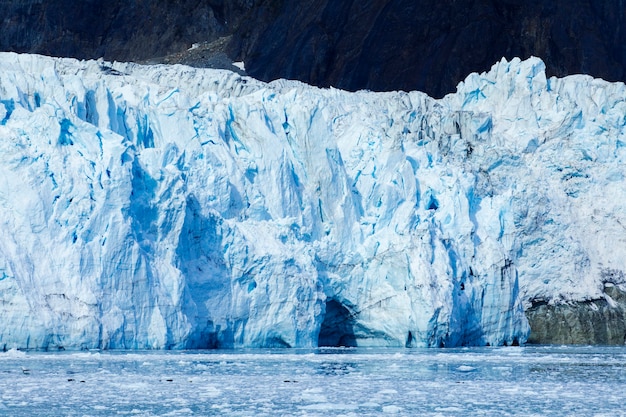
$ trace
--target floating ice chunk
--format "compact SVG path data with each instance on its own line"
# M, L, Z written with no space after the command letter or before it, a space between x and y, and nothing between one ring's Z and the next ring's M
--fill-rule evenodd
M302 406L297 407L302 410L325 411L350 411L357 410L359 407L356 405L348 404L330 403L323 402Z
M402 412L403 410L403 408L399 406L393 405L385 405L387 406L383 406L382 409L383 413L390 414L397 414Z
M15 348L12 348L3 353L0 353L0 358L16 358L25 357L27 352L21 351Z

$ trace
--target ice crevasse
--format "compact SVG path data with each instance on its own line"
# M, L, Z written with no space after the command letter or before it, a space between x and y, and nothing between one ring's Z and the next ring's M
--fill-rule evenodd
M500 61L487 73L470 75L453 94L437 101L420 92L356 93L310 87L299 82L280 80L267 84L226 71L173 66L147 66L0 53L0 341L0 348L101 349L358 346L450 346L524 343L530 331L524 311L533 302L559 303L604 297L603 284L624 286L626 209L624 185L626 146L626 87L585 76L547 79L540 59Z

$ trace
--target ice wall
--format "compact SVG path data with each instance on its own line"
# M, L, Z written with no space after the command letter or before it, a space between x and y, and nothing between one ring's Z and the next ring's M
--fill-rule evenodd
M530 331L523 310L537 300L549 303L605 297L602 289L609 273L614 285L623 285L625 267L623 169L626 92L623 84L612 84L582 76L546 80L541 60L498 62L489 73L469 76L457 93L436 101L419 92L374 93L316 89L289 80L266 84L225 71L59 59L2 53L0 59L0 253L0 346L28 348L132 348L310 347L319 345L412 346L501 345L525 341Z

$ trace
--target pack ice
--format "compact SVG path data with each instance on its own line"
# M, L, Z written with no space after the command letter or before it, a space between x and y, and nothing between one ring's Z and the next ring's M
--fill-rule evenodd
M454 93L438 101L418 92L352 93L281 80L267 84L224 71L174 66L145 66L1 53L0 64L0 346L7 348L168 348L364 346L449 346L524 343L530 332L524 312L533 302L564 303L607 297L602 286L626 284L626 202L624 198L626 87L583 76L546 79L543 62L536 58L498 62L488 73L470 75Z

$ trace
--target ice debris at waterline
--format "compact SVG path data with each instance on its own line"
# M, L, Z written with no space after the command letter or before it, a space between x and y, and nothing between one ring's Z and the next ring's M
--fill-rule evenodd
M267 84L224 71L174 66L145 66L1 53L0 62L0 348L164 348L362 346L440 346L513 344L526 341L530 330L523 310L535 302L556 303L606 298L603 285L625 285L626 256L625 163L626 87L585 76L547 79L540 59L500 61L487 73L470 75L455 93L437 101L419 92L373 93L318 89L284 79Z

